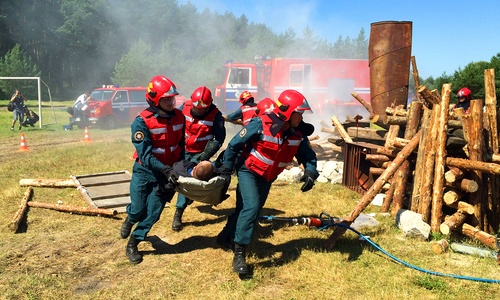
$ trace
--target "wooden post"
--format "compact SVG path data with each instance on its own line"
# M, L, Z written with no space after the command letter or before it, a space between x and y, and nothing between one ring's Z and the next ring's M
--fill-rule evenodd
M488 121L490 127L489 130L489 137L491 149L494 154L499 154L498 126L497 115L497 103L495 85L495 69L488 69L484 70L485 90L485 102L486 118Z
M20 223L24 216L28 206L27 204L30 200L32 196L34 190L30 187L28 187L24 194L24 195L23 199L22 199L18 209L15 214L10 224L9 225L9 229L14 232L16 232L18 228Z
M115 210L103 209L88 207L77 207L58 205L49 203L45 203L33 201L28 203L28 206L33 207L44 208L58 211L67 212L86 215L94 215L111 216L115 216L118 212Z
M371 105L364 101L364 99L359 96L356 92L352 92L351 95L361 104L362 104L369 113L370 114L370 118L372 118L373 114L373 111Z
M418 213L422 215L422 220L427 223L430 223L431 215L432 187L432 181L434 177L435 165L435 160L436 150L435 145L437 137L437 130L430 130L427 136L427 142L426 146L424 150L425 156L423 167L425 174L422 179L420 194L420 198L419 202ZM430 121L429 128L437 128L439 120L440 108L440 104L434 104L433 106L431 119Z
M456 230L465 222L467 215L460 211L458 211L448 218L441 224L440 225L439 229L441 233L447 235Z
M494 250L498 250L495 237L466 223L462 224L462 228L461 232L465 235L473 240L476 240L480 242L484 245Z
M339 132L340 136L344 139L345 142L349 142L352 143L353 141L351 137L348 134L336 116L332 116L331 119L332 123L336 128Z
M73 180L71 179L22 179L19 181L19 185L22 186L44 187L58 188L75 187L77 186Z
M349 226L358 217L362 210L368 206L376 195L387 181L396 171L407 158L415 149L419 143L421 132L419 131L411 140L406 147L401 150L391 164L366 192L361 200L352 211L341 223L343 226ZM336 242L343 234L347 229L343 227L337 226L332 234L325 243L325 248L330 249L334 246Z
M475 161L466 159L447 157L446 159L446 163L448 166L452 166L469 170L478 171L487 173L491 174L500 175L500 164L481 161Z
M431 116L432 111L425 106L424 105L424 110L423 117L421 121L421 132L422 130L421 138L418 149L413 178L413 190L411 195L410 206L410 210L414 212L418 212L421 195L422 181L423 177L429 175L424 173L424 162L426 158L426 153L425 151L427 143L429 142L427 138L429 132L429 128Z
M484 143L483 134L483 100L471 100L470 103L469 114L464 115L464 120L466 119L471 122L469 127L468 125L468 130L464 132L467 142L468 140L467 147L470 161L484 161L483 156ZM482 172L474 170L470 175L470 178L476 182L480 188L474 193L469 196L470 203L475 206L475 212L473 221L471 225L478 226L481 230L485 230L485 217L484 213L487 200L485 196L482 177Z
M391 215L396 216L399 209L403 208L403 205L406 193L406 186L408 179L410 171L410 162L407 160L405 160L398 169L395 174L393 178L393 185L395 185L394 194L392 204Z
M448 111L450 100L451 88L451 84L444 84L442 88L442 100L440 107L439 127L437 129L438 133L436 147L436 156L432 197L431 220L431 231L438 232L442 216L442 208L444 189L444 176L445 170L446 148L445 150L447 134L447 122L449 113Z

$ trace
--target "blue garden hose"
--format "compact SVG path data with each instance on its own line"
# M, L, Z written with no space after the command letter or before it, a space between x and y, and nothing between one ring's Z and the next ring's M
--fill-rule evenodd
M372 241L371 241L369 237L365 236L358 231L346 225L339 223L334 224L330 224L320 228L319 227L319 231L331 226L336 226L343 227L347 229L352 231L357 234L363 239L369 243L378 250L389 257L395 261L400 263L406 266L427 274L438 276L449 277L457 279L467 280L488 283L500 283L500 280L473 277L442 273L428 270L415 266L400 259L389 253Z

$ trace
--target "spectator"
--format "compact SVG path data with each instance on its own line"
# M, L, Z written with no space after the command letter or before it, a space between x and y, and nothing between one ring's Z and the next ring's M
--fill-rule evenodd
M19 120L19 125L18 129L21 130L24 119L24 106L25 98L21 91L17 89L16 89L15 93L12 96L10 100L14 105L13 115L13 119L10 130L13 130L17 120Z
M22 125L25 126L29 126L34 127L35 123L38 122L39 118L39 116L32 110L31 110L26 106L25 105L24 110L25 120Z
M319 174L316 169L317 165L316 153L311 149L305 130L310 134L314 129L312 125L302 121L302 113L311 110L306 99L300 92L293 90L285 90L280 95L273 112L253 118L241 131L230 140L222 159L221 174L227 178L235 168L238 179L236 191L236 205L235 210L229 217L225 226L218 235L216 243L225 250L234 249L234 255L232 267L235 272L241 275L248 275L249 271L245 257L247 248L251 241L258 218L268 196L272 184L279 174L295 157L299 163L304 166L304 175L299 179L305 183L301 187L302 193L310 190Z
M208 160L220 149L224 142L226 135L226 131L222 114L213 103L211 91L206 86L200 86L193 91L191 99L186 101L180 108L185 116L186 120L185 141L185 159L189 161L196 162ZM181 194L178 194L177 202L172 224L172 230L179 231L182 229L182 217L185 209L192 201Z

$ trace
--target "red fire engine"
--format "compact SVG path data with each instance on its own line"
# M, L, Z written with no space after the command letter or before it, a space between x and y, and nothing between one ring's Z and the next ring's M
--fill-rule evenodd
M341 116L360 114L364 117L368 112L360 103L352 97L350 93L355 92L368 103L370 103L370 76L368 60L362 59L316 59L256 57L256 63L240 63L228 62L224 64L225 70L222 83L216 86L214 100L218 108L224 113L229 113L237 109L240 105L238 101L240 94L246 90L251 91L257 103L260 99L267 97L277 99L280 93L287 89L295 89L304 94L315 114L325 115L329 119L332 115Z

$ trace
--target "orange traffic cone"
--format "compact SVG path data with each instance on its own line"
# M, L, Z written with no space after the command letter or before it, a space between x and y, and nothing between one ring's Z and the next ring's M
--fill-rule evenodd
M18 151L28 151L29 149L26 142L26 139L23 132L22 134L21 132L20 147Z
M84 141L87 142L92 142L92 141L89 134L88 127L85 127L85 136Z

